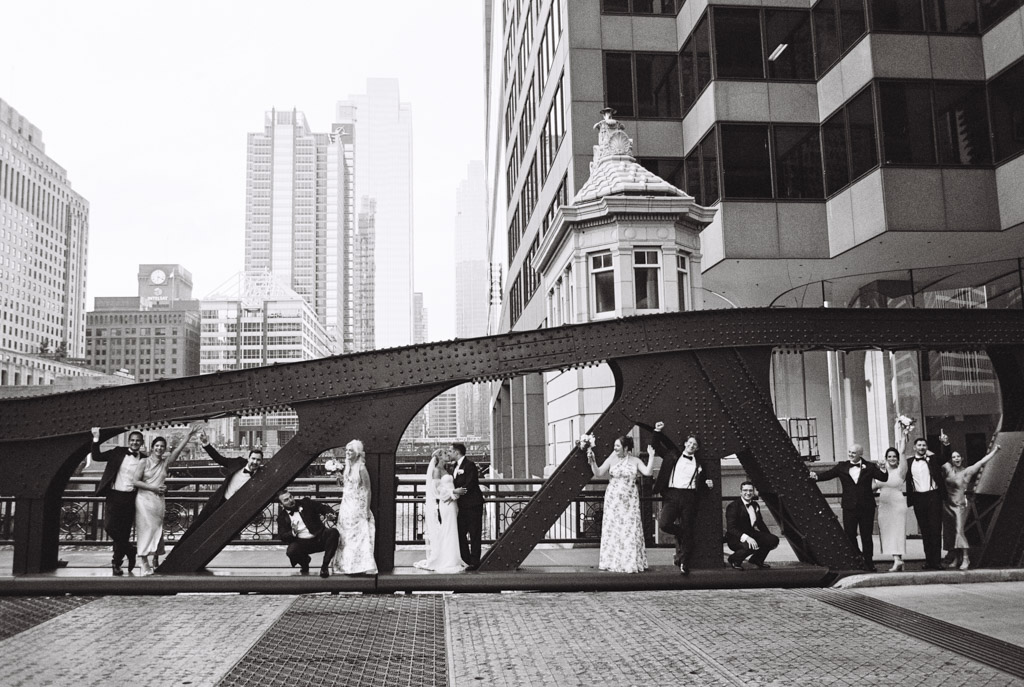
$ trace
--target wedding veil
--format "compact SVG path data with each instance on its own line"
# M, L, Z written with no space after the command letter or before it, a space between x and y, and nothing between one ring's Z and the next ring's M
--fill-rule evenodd
M437 540L437 534L440 528L440 522L438 508L438 498L437 487L439 481L433 478L439 455L443 455L443 451L437 450L433 454L427 468L425 487L424 518L424 537L426 545L426 558L430 561L432 548Z

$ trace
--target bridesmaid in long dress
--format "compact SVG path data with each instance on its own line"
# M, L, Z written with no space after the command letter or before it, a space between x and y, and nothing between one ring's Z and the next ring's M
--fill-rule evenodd
M950 463L942 465L948 496L948 505L955 518L955 535L954 546L956 554L953 565L963 570L969 569L969 544L966 538L965 529L967 514L967 503L966 494L968 486L984 465L994 458L1000 447L997 443L991 451L975 464L964 468L962 455L958 452L952 452Z
M340 534L340 543L332 565L335 571L345 574L375 574L377 570L374 557L375 537L375 521L370 507L371 495L370 479L365 463L365 453L363 443L357 439L349 442L345 448L345 468L337 480L343 491L336 526Z
M609 476L609 482L605 492L599 560L599 568L606 571L634 573L646 570L648 566L641 516L637 478L638 474L651 476L653 460L645 463L632 454L634 446L631 436L623 436L615 441L613 453L598 468L592 448L588 450L587 457L594 476L599 478Z
M165 457L168 441L163 437L158 437L152 441L150 455L140 463L134 482L137 491L135 506L135 525L137 541L137 553L141 566L141 575L152 575L159 564L158 555L164 522L165 506L166 479L169 467L174 463L190 440L201 429L201 424L197 423L190 426L188 434L175 448L169 457Z
M893 564L889 571L895 572L904 570L903 558L906 553L906 519L908 507L904 492L907 468L907 460L895 447L889 447L885 454L885 466L888 476L887 481L874 480L873 484L879 491L877 515L880 535L881 553L893 556Z

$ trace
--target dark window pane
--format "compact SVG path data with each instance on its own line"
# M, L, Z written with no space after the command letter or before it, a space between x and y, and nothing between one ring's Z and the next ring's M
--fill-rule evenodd
M714 7L715 54L717 71L715 76L720 79L729 78L764 78L764 74L760 27L760 11L751 9L726 9Z
M836 0L822 0L812 9L812 15L817 73L821 75L833 64L837 61L840 53L840 45L837 19Z
M647 268L634 268L635 298L635 305L637 309L658 309L660 306L658 276L660 270Z
M775 147L774 148L778 198L823 198L822 162L818 130L818 126L774 126Z
M985 31L990 28L1020 6L1020 0L979 0L981 30Z
M872 30L879 31L898 31L921 32L923 28L921 0L869 0L871 9Z
M940 164L982 165L991 163L989 128L984 98L984 88L980 85L948 84L935 84L935 103L936 131Z
M708 13L706 13L694 30L692 36L694 43L694 50L696 65L696 91L698 96L711 81L711 58L710 33Z
M849 144L851 164L850 174L851 179L855 179L878 165L877 143L872 94L872 90L868 88L849 102L846 108L849 127Z
M633 4L632 10L634 13L647 14L674 14L673 0L632 0Z
M618 115L626 117L635 117L633 98L632 56L628 53L605 53L605 79L606 101L607 106L615 109Z
M606 13L629 13L629 0L602 0L602 11Z
M723 198L772 198L771 168L768 146L768 127L760 125L721 125L722 135Z
M926 28L929 32L952 33L978 33L977 10L975 3L971 1L957 0L924 0Z
M682 102L682 109L685 113L695 102L697 93L696 84L696 63L694 51L694 38L691 36L683 46L680 53L680 59L681 81L680 86Z
M848 184L850 180L846 132L845 111L841 109L826 121L822 126L823 157L825 176L825 188L827 197L833 194Z
M641 117L680 117L680 98L678 60L677 54L641 54L635 54L636 66L637 98L637 115Z
M655 174L664 180L680 189L685 189L685 183L683 177L683 159L679 158L638 158L637 161L641 166Z
M681 188L694 198L698 204L705 205L702 194L701 175L700 144L694 147L693 152L685 158L684 173L685 177L684 184Z
M1000 162L1024 150L1024 62L1019 62L991 81L988 88L992 120L995 161Z
M716 132L713 127L700 144L702 171L701 175L702 185L702 205L708 206L718 201L720 197L719 180L718 150Z
M936 162L935 157L930 86L925 83L880 83L879 89L884 158L885 164L919 164L932 165Z
M844 53L866 33L866 20L864 6L864 0L840 0L840 17L841 49Z
M595 297L595 309L597 313L609 312L615 310L614 278L614 272L610 270L602 272L595 273L593 277L594 281Z
M806 11L765 10L766 42L765 49L768 60L768 79L814 80L813 48L810 25L810 13Z

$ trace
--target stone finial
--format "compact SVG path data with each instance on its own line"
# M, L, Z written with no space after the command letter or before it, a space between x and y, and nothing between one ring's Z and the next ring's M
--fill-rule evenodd
M598 129L598 145L594 146L594 159L592 164L598 164L606 158L614 156L625 156L632 157L632 141L627 135L623 124L614 119L615 110L611 108L605 108L600 111L603 119L595 124L593 128Z

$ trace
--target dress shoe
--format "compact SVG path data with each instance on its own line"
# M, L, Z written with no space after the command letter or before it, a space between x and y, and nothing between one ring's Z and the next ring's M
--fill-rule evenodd
M320 569L320 577L323 578L328 578L330 575L329 569L325 567Z
M942 560L943 565L950 565L955 561L957 557L957 553L955 550L951 550Z
M307 565L302 565L300 569L300 574L303 575L308 575L309 573L309 566Z
M770 569L771 565L764 562L760 562L762 563L755 563L756 567L763 570L766 569Z
M476 571L479 569L479 565L467 565L465 569L467 571Z
M730 566L734 569L739 570L745 570L741 562L730 562Z
M57 563L57 567L59 568L63 568L68 566L68 561L63 559L58 559Z
M124 572L121 565L116 564L112 564L112 571L114 576L123 576Z
M131 573L136 566L136 555L135 551L131 551L127 554L128 572Z

